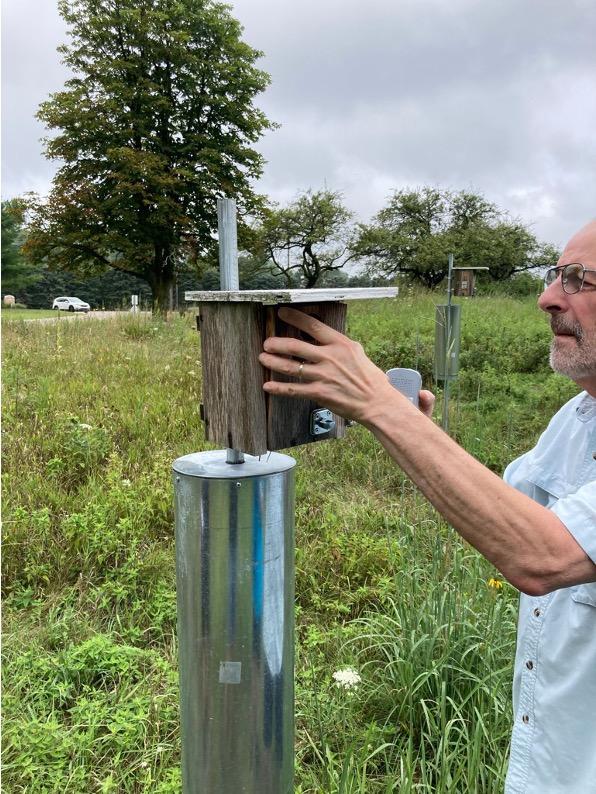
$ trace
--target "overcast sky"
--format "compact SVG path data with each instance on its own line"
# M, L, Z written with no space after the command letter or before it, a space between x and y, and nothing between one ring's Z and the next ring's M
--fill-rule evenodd
M245 27L245 40L265 53L260 66L270 73L273 83L258 103L282 127L267 134L258 146L268 161L258 189L283 203L308 187L338 189L358 218L367 221L381 208L393 190L424 185L475 190L530 225L541 240L562 246L571 233L596 214L596 0L290 0L233 0L233 12ZM47 194L55 166L42 157L43 127L33 118L39 103L61 87L66 76L55 48L66 39L65 27L57 13L55 0L2 0L2 195L5 199L32 189Z

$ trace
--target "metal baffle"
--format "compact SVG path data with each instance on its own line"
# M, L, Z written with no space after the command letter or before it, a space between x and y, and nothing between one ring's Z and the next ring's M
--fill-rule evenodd
M260 459L246 454L244 464L228 465L225 450L189 454L173 463L176 519L176 548L183 789L184 794L292 794L293 788L294 740L294 458L274 452Z
M446 305L441 304L436 306L435 326L434 375L436 380L444 380L453 379L457 376L459 369L459 360L461 329L461 306L457 304Z

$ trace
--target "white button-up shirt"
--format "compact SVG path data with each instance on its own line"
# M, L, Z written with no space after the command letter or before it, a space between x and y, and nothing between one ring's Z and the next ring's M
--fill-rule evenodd
M540 598L521 595L513 689L514 722L505 794L596 794L596 582L560 589ZM590 558L596 563L596 399L583 392L565 405L554 417L535 448L510 464L504 476L508 483L556 513Z

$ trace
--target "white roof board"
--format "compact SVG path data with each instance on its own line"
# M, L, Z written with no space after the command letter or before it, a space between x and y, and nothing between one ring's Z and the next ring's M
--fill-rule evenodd
M185 301L194 303L217 302L254 302L267 305L299 303L309 303L387 298L397 297L398 293L398 287L381 288L360 288L298 289L256 290L247 290L227 291L223 290L213 291L185 291Z

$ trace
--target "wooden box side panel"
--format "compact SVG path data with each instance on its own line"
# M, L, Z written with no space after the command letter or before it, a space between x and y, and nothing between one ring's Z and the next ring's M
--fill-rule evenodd
M274 451L330 438L342 438L345 434L345 419L335 416L336 428L333 434L314 438L310 433L310 419L312 412L321 406L312 401L269 395L267 411L267 433L268 449ZM326 324L343 333L345 329L347 307L345 303L335 302L300 304L300 311L314 316ZM266 336L288 336L304 339L309 342L314 342L310 337L306 337L297 329L284 323L278 316L278 307L263 307L266 314ZM264 378L288 382L296 382L295 378L268 372Z
M213 303L202 305L200 311L200 327L203 380L202 386L205 433L208 440L225 448L238 449L254 455L264 454L267 450L266 394L263 390L264 372L258 360L264 338L264 325L263 310L260 305L247 303Z

